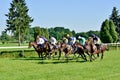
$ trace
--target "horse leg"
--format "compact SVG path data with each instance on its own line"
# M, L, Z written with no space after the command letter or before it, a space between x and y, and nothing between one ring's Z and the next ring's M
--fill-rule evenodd
M96 53L92 53L93 59L94 61L96 59L95 54Z
M84 52L80 53L80 51L77 59L77 62L79 57L81 54L82 59L85 59L83 60L87 61L86 54L85 56Z
M73 52L73 58L71 59L73 59L77 56L75 54L78 52L76 51L77 52Z
M99 53L98 52L97 57L99 57Z
M47 52L48 58L49 60L51 57L52 52L51 54L51 52Z
M57 56L57 51L55 49L53 56L52 55L53 59Z
M59 50L59 53L58 60L60 60L61 54L61 50Z
M101 55L101 59L103 59L104 53L102 50Z
M77 55L73 54L73 58L72 59L76 58L76 56Z
M41 55L42 61L43 59L43 57L42 52L40 53Z
M38 51L38 56L40 59L40 53Z
M89 57L90 61L91 62L92 62L92 58L91 53L87 52L86 52Z
M82 55L84 60L87 61L86 55L85 55L83 51Z
M65 53L66 60L68 63L68 54L70 53Z

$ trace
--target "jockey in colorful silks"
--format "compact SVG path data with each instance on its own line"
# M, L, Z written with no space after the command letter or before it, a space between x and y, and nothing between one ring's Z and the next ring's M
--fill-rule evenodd
M71 37L68 35L67 34L68 43L69 45L73 45L76 41L76 38L75 37Z
M93 34L92 36L93 40L93 42L97 47L98 51L100 48L101 41L99 37Z
M68 44L68 39L66 37L62 37L64 38L62 39L63 43Z
M40 45L41 48L45 48L44 47L45 42L47 42L47 39L46 38L41 36L37 36L36 38L36 42L39 48Z
M72 45L76 42L76 38L75 37L71 37L69 42L69 40L68 39L68 44Z
M49 36L50 40L50 43L55 47L53 48L57 48L57 44L56 46L57 41L55 37Z
M86 41L86 39L84 37L78 36L79 43L84 46Z

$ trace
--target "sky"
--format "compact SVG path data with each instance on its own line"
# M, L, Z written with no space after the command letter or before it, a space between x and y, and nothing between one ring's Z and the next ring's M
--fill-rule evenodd
M29 16L30 16L35 20L31 23L31 27L39 26L42 27L46 28L57 27L63 27L71 29L69 30L74 30L76 32L86 32L92 30L100 30L102 22L106 19L110 19L109 18L112 12L113 7L117 7L118 11L119 9L119 15L120 13L120 1L118 0L25 0L26 2L27 7L29 8L29 13L28 11ZM0 34L6 27L6 21L7 17L4 15L7 14L9 12L10 4L13 1L11 0L1 0L0 5Z

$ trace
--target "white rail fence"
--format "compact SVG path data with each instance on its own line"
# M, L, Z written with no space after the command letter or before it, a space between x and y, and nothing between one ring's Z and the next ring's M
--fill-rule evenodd
M120 43L106 43L109 47L113 47L118 50L119 49L120 51Z
M28 48L28 46L10 46L8 47L0 47L0 49L10 49L21 48Z

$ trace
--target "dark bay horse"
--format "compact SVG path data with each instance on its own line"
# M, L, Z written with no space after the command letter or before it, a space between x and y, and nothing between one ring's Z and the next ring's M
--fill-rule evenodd
M72 46L61 42L59 42L57 43L59 54L58 61L60 58L63 51L65 53L65 57L66 57L68 63L68 58L69 54L71 54L73 50Z
M44 46L44 48L38 47L38 45L34 42L30 41L29 44L28 48L29 47L30 49L33 45L33 47L38 54L39 58L41 57L43 60L43 53L45 53L45 57L46 56L50 54L48 53L50 50L49 44L46 42Z
M86 62L87 60L86 55L84 53L84 48L81 44L77 43L76 42L73 46L74 48L73 53L75 57L76 52L78 55L78 59L80 55Z

